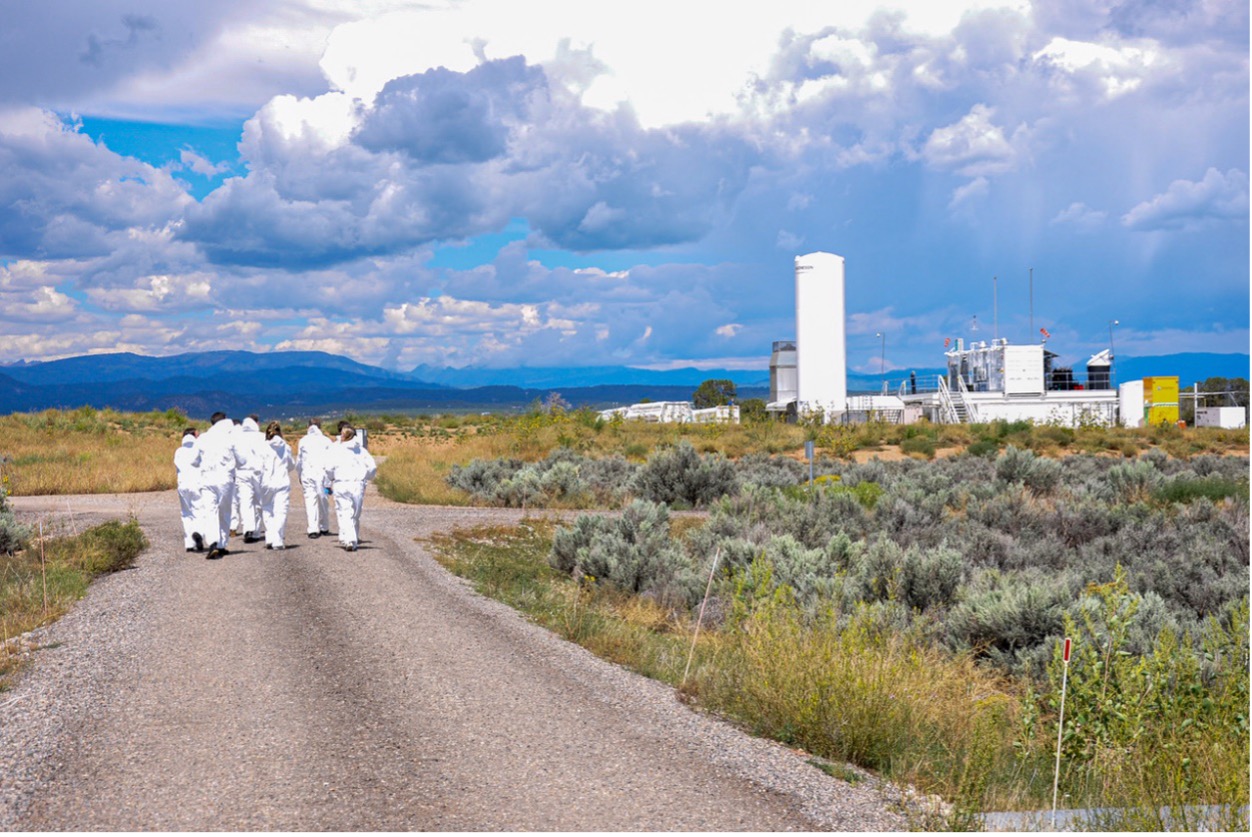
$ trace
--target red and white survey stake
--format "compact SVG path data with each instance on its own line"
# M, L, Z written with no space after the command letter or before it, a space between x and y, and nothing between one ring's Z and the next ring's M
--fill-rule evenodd
M1058 726L1058 735L1054 779L1054 787L1052 811L1052 826L1055 831L1056 823L1057 794L1059 783L1059 770L1064 719L1064 711L1067 683L1068 668L1070 660L1072 643L1072 639L1067 636L1064 640L1063 653L1063 677Z

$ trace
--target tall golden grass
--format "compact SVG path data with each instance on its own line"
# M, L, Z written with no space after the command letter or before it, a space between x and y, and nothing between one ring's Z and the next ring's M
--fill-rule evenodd
M130 414L84 408L73 411L51 410L33 414L16 414L0 417L0 466L12 495L123 493L164 490L177 486L172 460L188 420L177 412Z

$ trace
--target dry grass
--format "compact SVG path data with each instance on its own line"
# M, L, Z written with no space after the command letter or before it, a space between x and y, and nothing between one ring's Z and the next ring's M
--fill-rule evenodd
M129 566L147 543L138 523L132 520L126 523L114 522L102 524L75 536L31 540L27 548L13 555L0 555L0 687L5 686L5 678L21 660L22 644L9 641L41 625L55 621L85 594L91 579Z
M10 492L15 495L122 493L163 490L177 486L172 460L188 420L177 412L129 414L85 408L68 412L51 410L35 414L17 414L0 417L0 454L5 458L1 466Z
M663 425L632 421L604 421L588 410L549 414L534 412L520 416L402 416L349 417L353 423L370 429L370 449L382 459L377 483L385 496L407 503L465 505L470 498L444 481L453 466L479 459L514 458L526 461L540 460L557 447L567 447L592 457L619 455L640 463L656 448L686 440L702 453L718 452L732 459L753 453L780 454L803 460L805 440L814 440L821 455L859 460L944 457L971 449L986 455L1012 444L1051 457L1087 452L1126 457L1157 448L1179 458L1205 453L1248 455L1248 431L1167 427L1146 429L1066 428L1013 423L966 426L868 424L820 427L763 422L734 425ZM121 493L170 489L176 485L172 458L188 420L175 411L137 415L86 409L0 416L0 466L13 494ZM303 427L290 427L286 432L294 448Z

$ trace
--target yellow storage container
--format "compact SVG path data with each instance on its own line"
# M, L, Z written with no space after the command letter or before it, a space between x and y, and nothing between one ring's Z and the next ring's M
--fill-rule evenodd
M1144 414L1145 426L1157 426L1163 424L1176 424L1179 419L1179 378L1175 376L1144 377Z

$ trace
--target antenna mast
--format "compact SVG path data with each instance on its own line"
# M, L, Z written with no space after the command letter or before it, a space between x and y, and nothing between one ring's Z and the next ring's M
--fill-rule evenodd
M1029 270L1029 305L1030 327L1030 333L1033 339L1035 332L1033 324L1033 266Z
M997 293L998 285L997 277L993 275L993 344L998 342L998 297Z

